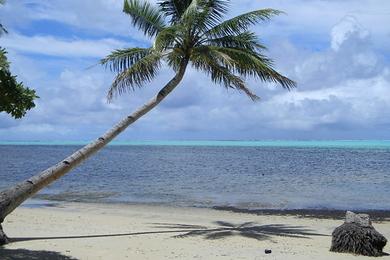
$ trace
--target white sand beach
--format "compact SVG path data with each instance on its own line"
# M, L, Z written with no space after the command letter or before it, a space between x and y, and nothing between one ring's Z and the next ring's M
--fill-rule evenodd
M329 252L331 233L335 227L342 224L342 220L307 218L295 216L262 216L251 214L235 213L210 209L164 207L159 206L65 203L55 207L28 208L23 207L16 210L7 218L3 226L8 235L15 241L0 249L0 259L325 259L368 259L367 257ZM374 226L389 239L390 236L390 221L374 222ZM390 252L390 246L386 245L384 252ZM265 249L269 249L273 252L265 255Z

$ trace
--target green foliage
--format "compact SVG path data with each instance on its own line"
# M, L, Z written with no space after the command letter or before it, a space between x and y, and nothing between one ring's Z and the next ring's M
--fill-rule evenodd
M266 47L261 44L255 33L250 31L250 27L282 13L278 10L270 9L255 10L224 21L223 18L227 13L230 1L226 0L160 0L155 7L146 0L124 0L124 12L130 16L134 25L147 36L155 38L151 48L132 48L115 51L101 61L102 64L109 68L117 74L108 94L108 99L111 100L115 96L142 86L145 82L149 82L156 76L162 61L176 71L180 68L183 59L188 60L193 67L209 75L212 81L229 89L235 89L244 93L253 100L259 99L245 84L245 78L256 78L263 82L274 82L289 90L297 84L274 69L272 60L265 55Z
M4 49L0 47L0 69L3 70L9 70L9 66L10 64L7 59L6 54L6 53L5 49Z
M108 99L111 100L117 94L121 94L127 91L129 86L133 89L136 87L142 87L145 82L149 82L156 76L161 64L161 53L157 52L152 52L140 59L130 67L123 71L119 73L114 81L108 94Z
M217 51L209 50L211 49L205 46L202 46L194 49L194 54L192 60L193 64L196 69L201 70L210 75L213 82L215 83L224 85L227 88L234 88L245 93L254 101L260 98L250 91L245 85L244 81L240 77L233 74L229 68L232 64L233 60L231 60L229 56L223 54Z
M124 6L123 11L128 14L131 18L134 26L138 27L138 29L143 31L145 35L154 36L160 31L164 28L164 21L162 16L158 9L153 7L149 2L145 1L141 2L136 0L124 0Z
M39 98L36 94L35 91L24 86L22 82L17 82L16 76L12 75L9 69L9 62L8 62L5 49L0 47L0 112L5 112L9 114L16 119L23 117L29 109L35 107L34 99ZM0 36L4 33L8 33L1 23L0 26ZM6 0L0 0L0 5L4 4Z
M128 69L140 60L152 52L152 48L129 48L127 49L117 50L113 52L104 59L101 60L101 63L105 64L106 66L110 68L111 71L118 72L118 73L124 71Z
M282 12L277 10L271 9L265 9L261 10L258 10L246 13L225 21L207 31L206 34L212 36L217 36L222 37L228 35L233 35L241 33L247 31L251 25L255 25L259 22L269 20L273 16L281 14Z
M177 23L180 19L182 15L186 10L190 4L191 4L192 0L169 0L165 1L159 1L158 4L160 7L160 9L166 16L171 18L170 21L171 24Z
M38 98L34 90L24 87L22 82L17 82L16 76L13 76L9 70L9 63L6 57L6 51L0 48L0 112L5 112L17 119L23 117L27 111L34 107L35 108L34 99Z

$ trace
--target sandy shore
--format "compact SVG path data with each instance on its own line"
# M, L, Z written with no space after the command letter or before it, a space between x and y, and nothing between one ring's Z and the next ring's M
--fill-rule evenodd
M0 259L325 259L368 259L368 257L358 257L346 254L330 253L329 248L331 239L330 235L334 228L341 224L341 220L324 219L289 216L258 215L214 210L210 209L182 208L136 205L120 205L65 203L55 207L33 208L19 208L8 217L3 226L8 235L16 241L0 249ZM390 239L390 221L374 222L375 228ZM272 254L265 254L264 249L272 249ZM390 252L390 246L386 245L385 252Z

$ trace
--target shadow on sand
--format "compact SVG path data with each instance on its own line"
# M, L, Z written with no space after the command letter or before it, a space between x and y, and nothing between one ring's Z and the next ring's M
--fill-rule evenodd
M295 238L310 238L310 236L327 236L327 235L316 233L311 230L301 226L293 226L281 224L277 224L259 225L253 222L247 222L240 224L235 224L223 221L217 221L213 223L218 227L216 228L209 228L198 226L193 226L191 230L185 233L174 236L180 238L195 236L201 236L205 239L219 239L231 236L239 236L259 240L271 240L273 236L281 236ZM186 228L191 229L191 225L172 224L162 223L155 223L155 227L160 228L181 229Z
M316 233L311 230L301 226L294 226L279 224L259 225L253 222L247 222L240 224L235 224L223 221L217 221L213 223L216 226L212 228L204 226L183 224L167 223L151 223L153 228L164 229L162 230L139 232L125 233L105 234L70 236L35 237L22 237L10 238L10 242L16 242L36 240L70 239L98 238L113 237L119 237L143 235L154 234L179 233L178 235L174 235L175 238L182 238L194 236L201 236L205 239L218 239L230 236L240 236L253 239L262 240L270 239L274 236L282 236L296 238L310 238L310 236L327 236L327 235Z
M74 258L60 254L60 253L52 251L41 251L22 249L5 249L0 247L0 259L3 260L57 260L76 260L78 259Z

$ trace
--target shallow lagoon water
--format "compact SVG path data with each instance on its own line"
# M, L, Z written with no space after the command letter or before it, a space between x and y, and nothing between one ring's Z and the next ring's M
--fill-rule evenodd
M119 203L144 203L202 207L221 206L232 206L244 208L305 209L363 209L390 210L390 141L259 141L255 142L215 141L195 141L177 142L120 142L108 147L66 176L42 191L37 197L50 200ZM31 143L9 143L0 144L0 188L4 188L41 171L62 159L80 147L80 143L39 142Z

